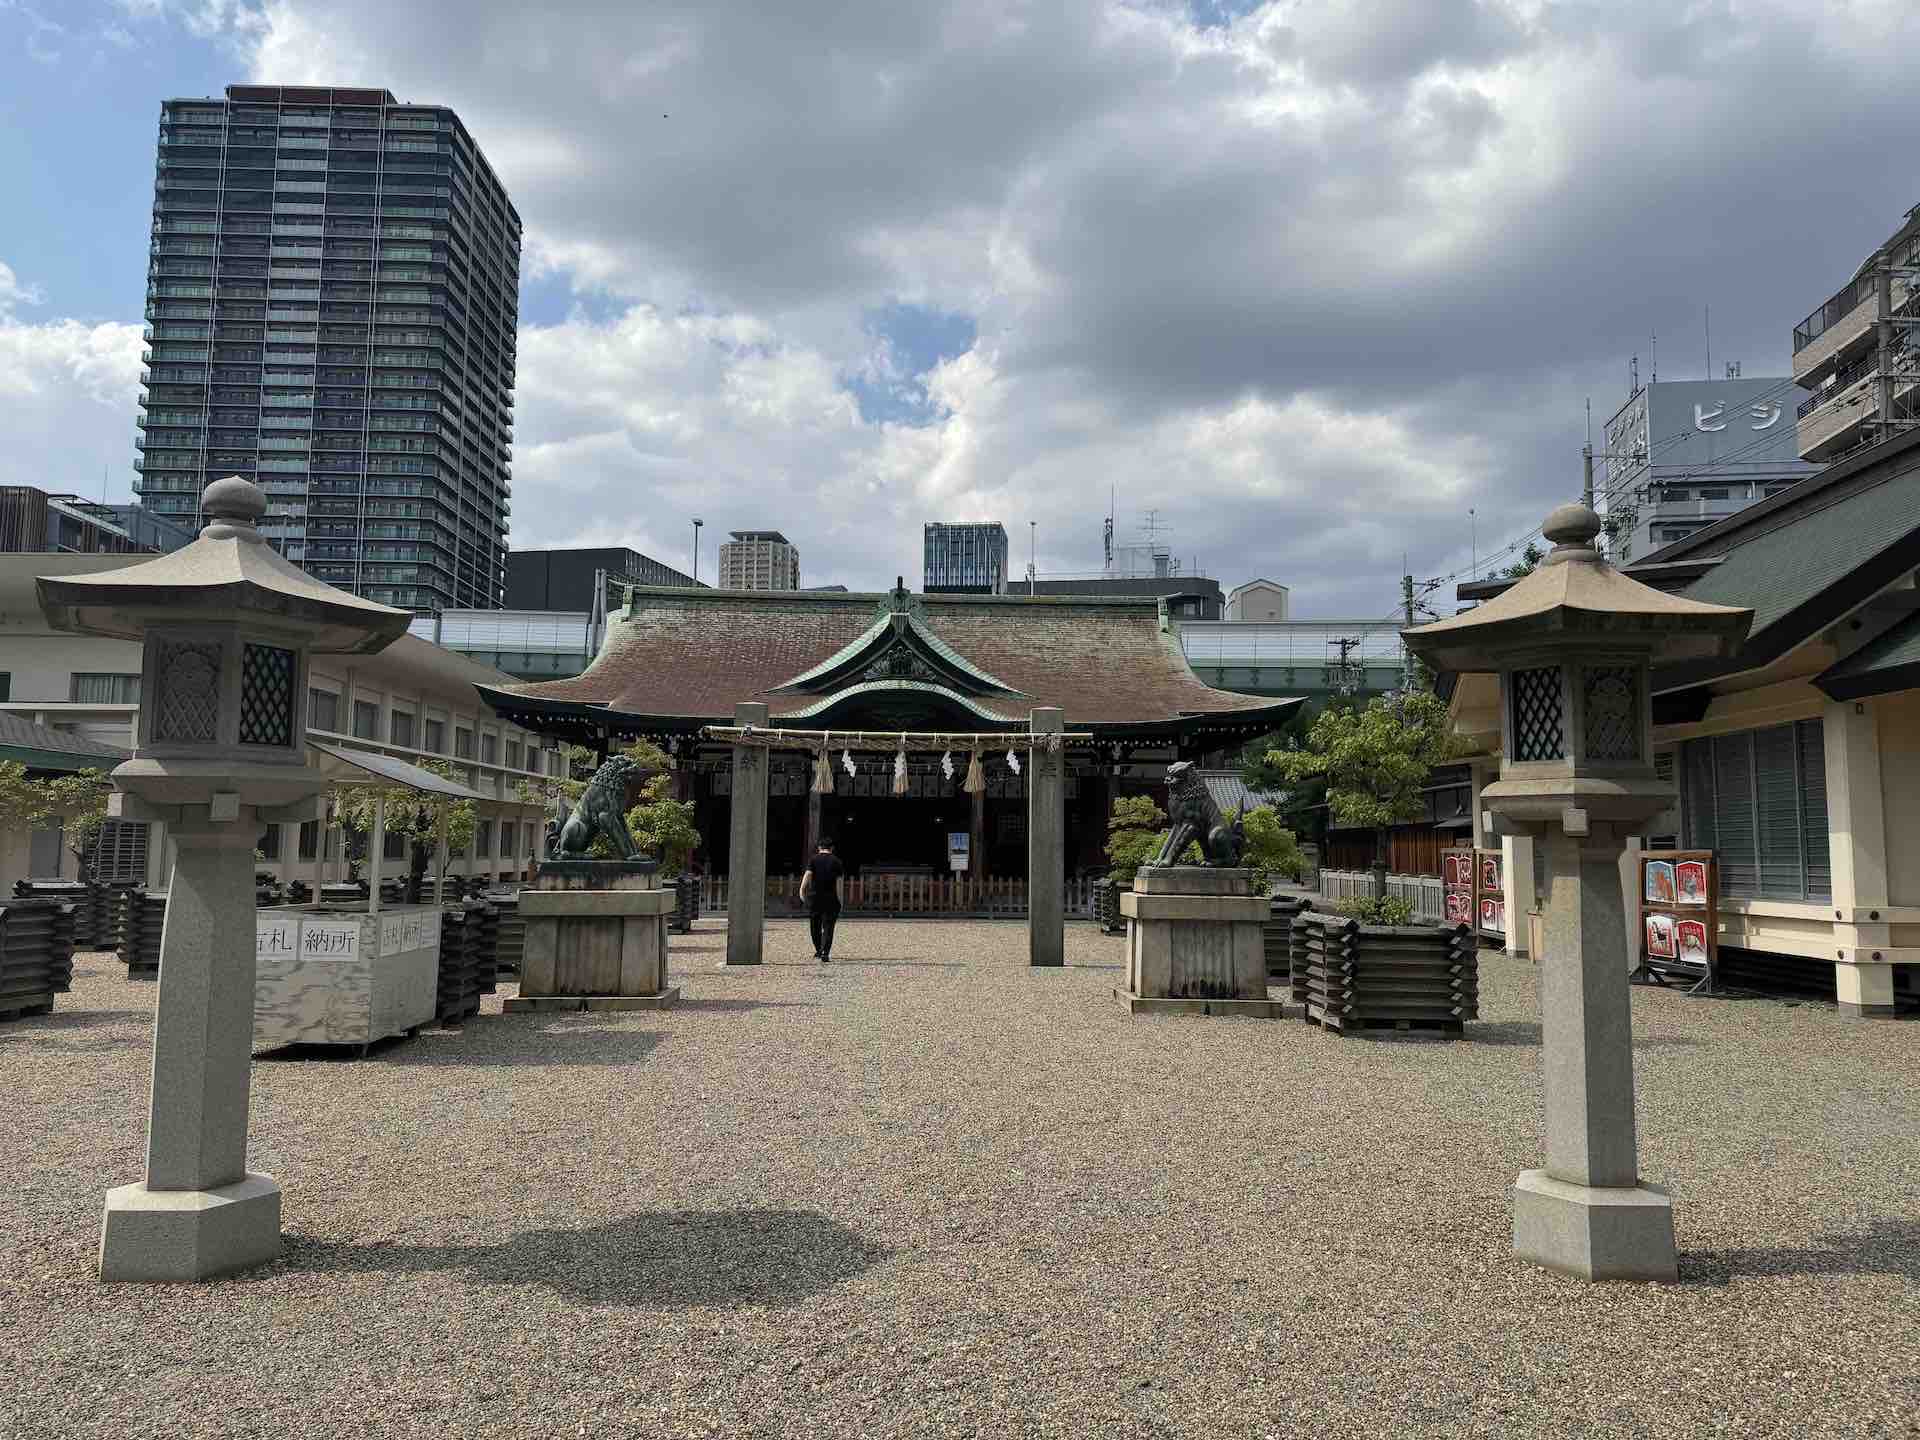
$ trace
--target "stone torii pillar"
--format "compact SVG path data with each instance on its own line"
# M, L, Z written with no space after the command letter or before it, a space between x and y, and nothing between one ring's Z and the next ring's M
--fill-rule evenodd
M1028 902L1030 966L1064 966L1064 745L1048 751L1037 742L1028 757L1029 824ZM1042 706L1031 711L1030 731L1034 736L1059 735L1065 729L1062 709Z
M726 966L758 965L762 963L766 893L768 751L754 746L733 746ZM762 703L743 703L735 705L734 724L739 727L767 727L768 707Z

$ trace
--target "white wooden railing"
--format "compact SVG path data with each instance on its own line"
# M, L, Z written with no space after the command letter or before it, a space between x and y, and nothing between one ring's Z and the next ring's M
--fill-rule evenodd
M1386 892L1389 897L1405 900L1412 904L1416 923L1444 924L1444 885L1439 877L1416 876L1390 873L1386 878ZM1370 898L1374 892L1372 871L1347 871L1323 869L1320 874L1320 895L1329 901L1335 903L1348 898Z

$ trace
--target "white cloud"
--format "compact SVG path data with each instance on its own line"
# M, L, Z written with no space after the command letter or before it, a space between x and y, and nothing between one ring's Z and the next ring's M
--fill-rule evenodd
M857 8L761 3L458 0L121 0L244 49L252 77L273 83L384 84L404 98L454 105L505 181L525 222L527 275L565 278L593 302L567 323L522 334L514 540L525 544L614 536L684 557L683 522L783 528L802 543L810 577L876 585L913 566L920 521L957 512L1039 524L1042 570L1094 568L1108 493L1117 486L1121 532L1149 506L1225 582L1264 572L1291 584L1302 613L1386 610L1404 552L1426 574L1465 560L1468 505L1490 550L1577 485L1586 395L1605 414L1623 398L1627 355L1714 310L1715 355L1778 372L1791 329L1913 203L1860 136L1905 134L1920 117L1905 59L1920 41L1920 9L1903 0L1625 0L1594 6L1527 0L1275 0L1201 30L1175 0L1062 0L1035 6L940 0ZM972 319L975 347L934 367L908 334L872 334L871 316L907 307ZM850 385L927 399L918 426L862 419Z
M20 311L39 303L37 294L0 261L0 438L0 483L33 485L49 490L99 495L104 465L113 496L127 496L142 341L141 326L109 322L90 324L71 319L28 320Z

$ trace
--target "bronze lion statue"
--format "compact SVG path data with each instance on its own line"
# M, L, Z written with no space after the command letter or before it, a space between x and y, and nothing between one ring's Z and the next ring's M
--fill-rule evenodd
M560 832L557 852L563 858L579 858L587 856L596 837L605 838L621 860L641 859L639 850L628 830L625 817L625 802L628 779L639 767L628 756L616 755L599 766Z
M1244 843L1243 816L1238 812L1229 820L1223 817L1191 762L1177 762L1167 767L1170 829L1159 851L1146 864L1159 867L1178 865L1189 844L1198 842L1204 854L1203 864L1225 868L1238 865Z

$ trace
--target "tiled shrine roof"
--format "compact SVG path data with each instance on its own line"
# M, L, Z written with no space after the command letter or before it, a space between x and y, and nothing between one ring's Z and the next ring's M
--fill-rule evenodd
M1030 710L1047 705L1063 709L1067 727L1210 729L1209 720L1255 732L1279 723L1299 702L1232 694L1202 684L1185 662L1178 639L1155 599L729 591L645 587L613 618L602 651L580 677L482 691L496 709L529 715L595 707L633 717L730 723L737 702L765 702L772 720L817 716L833 697L877 690L937 692L978 720L983 728L1025 728Z

